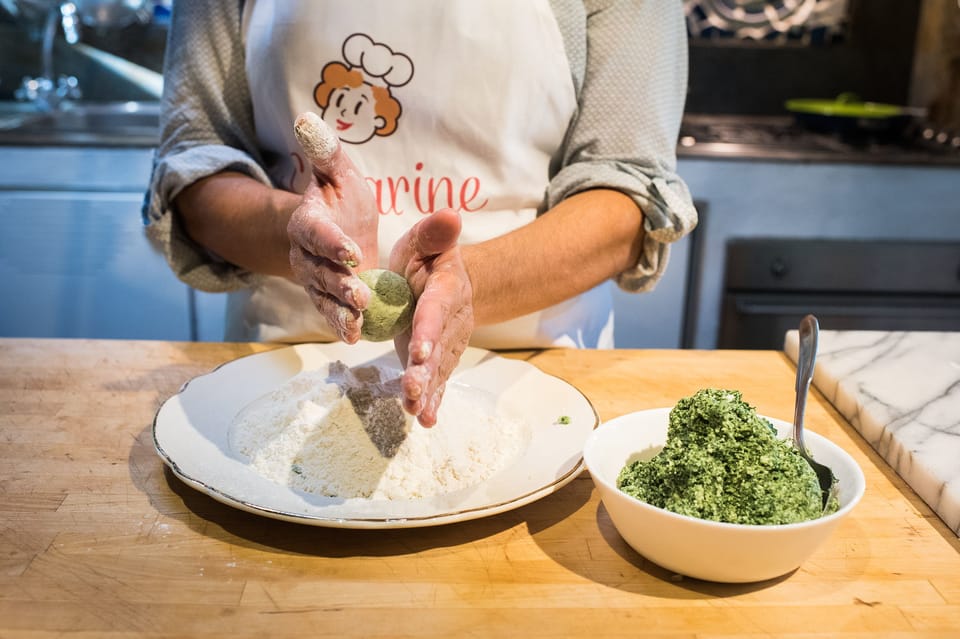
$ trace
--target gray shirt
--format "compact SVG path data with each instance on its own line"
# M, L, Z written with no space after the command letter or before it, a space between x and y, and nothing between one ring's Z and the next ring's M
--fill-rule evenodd
M687 42L681 3L658 0L550 0L569 62L578 104L563 143L553 157L540 211L546 210L572 194L595 188L617 189L632 198L644 212L645 240L639 263L615 277L621 288L630 291L651 290L665 270L670 244L694 229L698 218L687 187L677 175L675 148L685 97L687 73ZM243 0L192 0L175 4L166 55L161 138L143 214L149 236L162 249L177 277L203 291L231 291L254 284L259 276L224 261L197 245L184 233L171 203L187 185L220 171L238 171L271 185L255 134L249 88L244 71L245 50L241 31Z

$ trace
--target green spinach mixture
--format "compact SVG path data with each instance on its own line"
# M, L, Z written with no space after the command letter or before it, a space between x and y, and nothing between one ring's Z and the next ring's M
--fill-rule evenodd
M636 461L623 468L616 484L625 493L653 505L681 514L714 521L743 524L787 524L818 518L823 514L821 493L816 474L789 441L779 439L772 424L756 414L755 409L743 401L738 391L705 389L690 397L680 400L670 413L667 441L663 449L648 461Z

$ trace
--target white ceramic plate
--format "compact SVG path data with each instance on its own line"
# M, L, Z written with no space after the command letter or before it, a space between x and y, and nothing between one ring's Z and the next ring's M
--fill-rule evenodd
M593 407L579 390L523 361L504 358L483 349L468 348L449 383L476 389L494 399L496 410L528 424L532 434L528 446L513 463L474 488L431 498L406 500L336 499L300 491L265 479L246 463L244 456L229 449L228 429L238 411L251 401L275 389L300 372L328 367L329 362L339 360L352 367L376 360L387 361L399 368L392 342L374 343L365 342L351 346L340 344L309 344L287 347L234 360L205 375L194 378L160 407L153 424L155 449L176 475L189 485L228 505L272 518L320 526L351 528L396 528L438 525L493 515L533 502L563 487L583 470L583 444L600 421ZM557 423L560 416L569 416L569 424Z

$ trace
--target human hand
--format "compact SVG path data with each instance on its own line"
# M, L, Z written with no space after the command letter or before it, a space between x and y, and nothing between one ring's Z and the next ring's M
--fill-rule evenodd
M466 348L474 327L472 286L462 259L458 242L461 228L461 216L451 209L443 209L421 220L397 241L391 252L389 265L391 270L403 274L411 286L417 301L411 329L394 339L397 352L405 367L401 385L405 411L416 416L421 424L428 427L435 425L446 383Z
M315 113L300 114L295 123L295 133L313 169L313 174L300 203L289 220L287 231L290 241L290 264L295 280L304 287L314 305L344 342L354 344L360 339L361 313L370 300L370 290L355 273L377 265L377 228L379 216L374 197L367 183L343 149L337 136Z

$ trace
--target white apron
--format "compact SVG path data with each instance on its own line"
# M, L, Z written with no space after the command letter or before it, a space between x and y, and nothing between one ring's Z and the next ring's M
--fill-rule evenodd
M463 245L490 239L533 221L545 193L550 157L559 148L577 105L561 35L547 0L516 2L508 0L424 0L398 3L391 0L343 1L249 0L244 11L245 64L253 101L256 130L272 180L280 187L302 193L310 176L291 126L297 114L309 110L318 113L336 131L373 190L379 204L379 261L383 267L397 238L425 215L446 206L461 211ZM488 348L515 348L553 346L612 347L612 304L608 283L564 303L505 323L476 328L470 344ZM275 276L256 287L230 295L227 339L275 341L329 341L335 338L300 286Z

